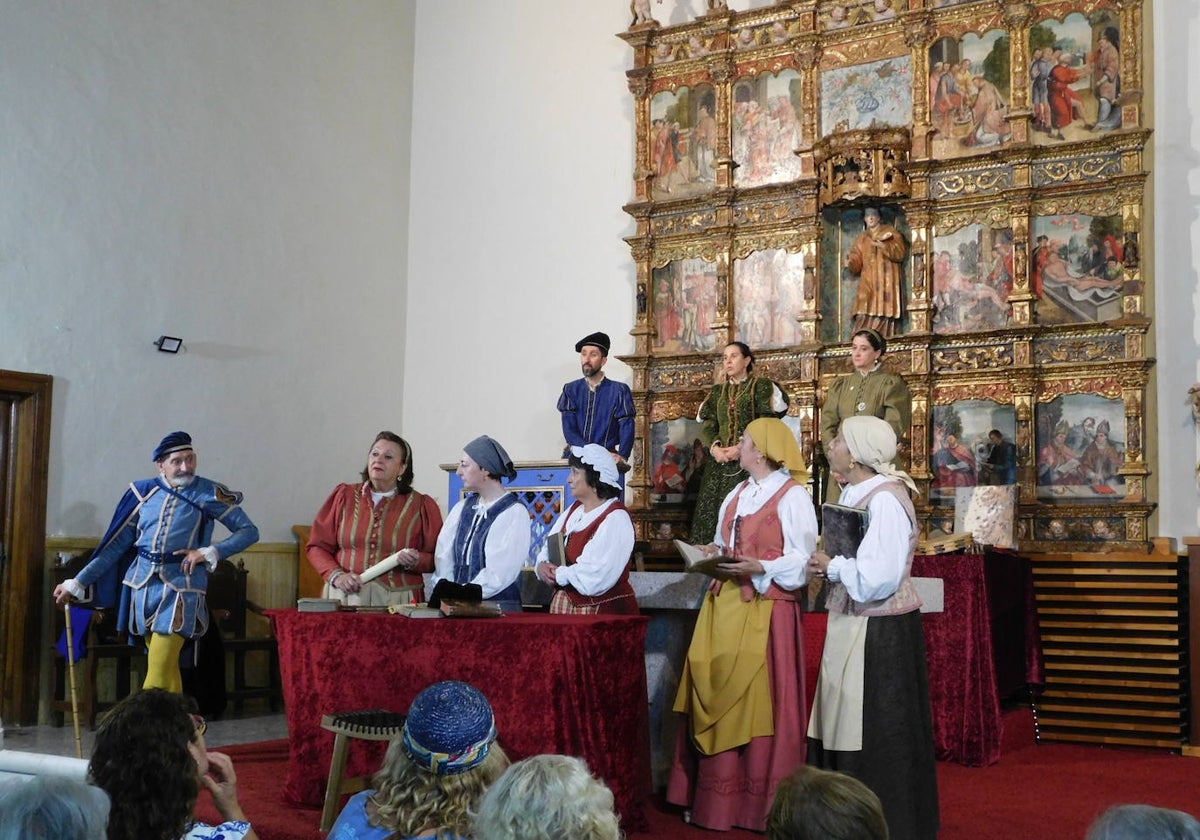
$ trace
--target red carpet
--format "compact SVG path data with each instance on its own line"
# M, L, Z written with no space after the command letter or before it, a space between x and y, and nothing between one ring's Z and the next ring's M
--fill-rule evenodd
M1110 804L1140 802L1197 813L1200 803L1200 759L1139 750L1034 743L1032 713L1025 709L1007 713L1001 763L981 769L938 763L943 828L939 840L1042 840L1081 840L1089 823ZM281 799L288 745L282 740L230 747L224 750L234 758L242 803L262 840L320 840L319 811L286 806ZM629 837L686 840L721 837L736 840L762 837L746 830L720 834L684 825L679 810L657 798L645 808L651 830ZM205 820L216 821L216 814L205 796L198 811Z

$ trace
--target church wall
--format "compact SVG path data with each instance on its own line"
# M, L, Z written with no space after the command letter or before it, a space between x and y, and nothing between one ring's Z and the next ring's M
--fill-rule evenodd
M614 353L632 349L632 265L618 237L631 233L614 211L631 198L632 119L622 76L630 59L611 35L628 26L625 3L577 12L579 19L559 20L550 0L526 0L472 13L470 32L458 24L461 3L422 4L418 11L411 275L419 279L411 288L405 429L443 433L452 452L432 460L453 461L460 445L484 430L498 437L518 460L548 457L561 441L553 405L562 381L577 375L571 344L590 329L605 328L614 336ZM1177 537L1197 533L1200 502L1193 473L1200 449L1185 392L1200 376L1197 276L1200 242L1194 169L1200 146L1200 86L1189 73L1200 38L1199 9L1172 9L1168 18L1154 2L1146 12L1157 44L1147 78L1170 81L1154 86L1153 241L1156 400L1152 398L1148 452L1154 471L1149 485L1160 510L1152 533ZM460 110L446 98L464 85L473 88L484 127L503 121L512 131L482 145L496 148L478 165L470 165L470 142L449 129ZM651 6L658 19L680 24L702 11L684 2ZM418 483L444 494L444 474L424 458L418 465ZM426 394L437 404L464 403L464 412L435 413L425 407ZM573 294L586 295L588 318L571 311ZM569 89L557 69L567 62L572 66ZM578 92L567 101L555 93L567 89ZM459 240L472 242L471 248L453 250ZM524 50L509 42L528 38ZM743 2L738 9L769 5ZM532 118L536 131L522 128Z
M50 374L54 381L48 526L50 535L84 536L101 534L126 481L153 473L150 452L163 433L180 427L195 435L201 472L242 491L265 540L291 542L291 524L309 520L335 482L353 479L375 431L400 425L402 396L399 354L404 345L413 4L379 0L333 3L322 0L25 2L2 0L0 15L0 367ZM175 356L158 353L152 343L162 332L184 337L186 351Z
M308 519L335 481L349 480L373 432L389 426L407 435L416 449L417 485L447 501L441 462L457 460L461 445L483 431L497 436L517 459L553 457L562 443L554 401L563 382L579 374L572 343L593 328L607 330L615 340L609 374L629 382L629 371L614 356L633 350L633 266L622 238L633 230L620 206L631 198L632 124L625 87L627 4L515 0L509 3L261 0L251 3L28 3L0 0L0 105L6 137L0 155L0 366L56 376L48 528L51 534L84 536L101 532L122 484L150 471L149 449L170 428L190 429L201 448L202 470L244 491L267 540L288 542L290 524ZM1200 223L1198 207L1200 7L1153 4L1153 244L1156 387L1149 447L1160 534L1178 537L1200 530L1200 498L1193 475L1200 445L1185 392L1200 376ZM700 12L698 0L654 4L653 13L676 24ZM189 352L172 358L149 344L163 331L184 336Z
M1153 273L1157 393L1156 416L1157 439L1149 438L1148 461L1157 464L1158 487L1154 497L1159 502L1158 533L1177 538L1200 534L1200 492L1197 488L1197 463L1200 459L1200 437L1192 417L1188 389L1200 379L1200 141L1200 84L1196 72L1200 67L1200 5L1172 3L1156 0L1153 5L1153 85L1153 217L1151 221L1154 231Z

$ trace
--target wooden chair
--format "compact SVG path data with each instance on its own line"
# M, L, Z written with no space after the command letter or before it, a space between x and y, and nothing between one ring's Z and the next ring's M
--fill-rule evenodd
M335 734L334 746L319 830L326 833L333 826L342 796L359 792L366 788L367 777L344 778L350 739L389 741L401 736L406 716L402 714L378 709L323 715L321 722L322 728Z
M247 598L247 583L248 573L242 560L236 566L228 560L221 560L209 576L208 591L208 602L212 619L219 627L225 652L232 655L233 671L233 689L227 692L227 699L233 702L235 711L240 712L246 699L267 698L272 711L278 710L282 695L277 642L274 636L254 637L247 635L247 614L251 612L262 615L263 609ZM266 685L247 685L246 662L248 655L256 652L266 654L267 680Z
M81 721L94 731L98 713L114 705L137 689L145 672L146 653L142 645L130 645L125 630L116 626L116 608L103 610L92 609L84 641L85 653L81 656L76 652L76 677L78 707ZM54 678L54 693L50 703L54 724L60 727L72 709L66 658L55 650ZM90 552L84 552L64 564L57 564L52 571L55 585L78 574L90 558ZM111 670L103 664L107 659L113 673L112 700L100 700L99 680ZM55 646L65 629L64 609L56 607L54 611L54 627L53 642ZM89 607L93 595L90 589L78 606Z
M324 590L324 581L307 559L306 550L311 529L311 525L294 525L292 530L298 541L298 598L317 598L322 597Z

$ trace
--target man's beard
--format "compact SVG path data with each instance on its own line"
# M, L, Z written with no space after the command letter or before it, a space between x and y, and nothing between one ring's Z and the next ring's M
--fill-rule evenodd
M178 475L167 479L169 485L174 488L183 488L188 486L194 481L195 477L194 473Z
M597 372L598 368L593 368L590 364L586 363L581 366L581 369L584 377L589 377L593 375Z

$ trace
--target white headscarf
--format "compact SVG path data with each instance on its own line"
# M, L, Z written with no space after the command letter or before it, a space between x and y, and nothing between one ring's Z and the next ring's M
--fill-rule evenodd
M840 431L852 457L855 461L872 469L877 473L901 482L917 493L917 488L912 478L904 471L896 467L893 462L897 452L897 443L895 431L886 421L871 415L856 415L845 419L841 424Z

